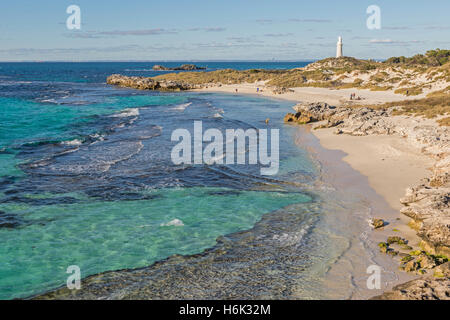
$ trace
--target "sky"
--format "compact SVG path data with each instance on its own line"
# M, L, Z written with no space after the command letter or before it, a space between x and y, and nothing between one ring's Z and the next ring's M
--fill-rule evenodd
M16 0L0 2L0 61L53 61L140 60L144 61L187 60L302 60L319 59L335 55L338 36L342 36L344 43L344 55L360 58L384 59L393 56L409 56L435 48L450 49L450 0L421 1L417 0L263 0L112 0ZM65 23L70 15L65 11L70 4L79 6L81 13L81 30L69 30ZM366 11L370 5L377 5L380 9L381 29L369 29L366 22L370 15Z

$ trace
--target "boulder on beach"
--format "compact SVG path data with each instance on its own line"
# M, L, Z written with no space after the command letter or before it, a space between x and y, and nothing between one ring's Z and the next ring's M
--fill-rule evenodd
M383 227L385 224L385 223L383 219L375 218L373 220L372 218L371 224L375 230L376 229Z

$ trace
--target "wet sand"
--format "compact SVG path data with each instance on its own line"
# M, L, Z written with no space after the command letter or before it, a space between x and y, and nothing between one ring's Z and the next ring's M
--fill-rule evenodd
M360 207L350 206L349 210L353 211L341 216L336 215L328 217L327 224L335 224L338 229L350 239L349 247L335 262L327 272L325 279L328 289L332 293L330 297L338 299L342 298L342 288L348 286L351 291L348 298L353 299L366 299L383 292L400 283L416 278L416 276L399 271L397 262L387 255L380 253L377 244L392 235L399 235L394 229L400 230L403 236L414 242L419 242L413 230L406 226L407 219L399 216L397 195L401 194L406 186L424 172L419 170L410 177L408 169L413 171L416 164L412 159L412 168L403 165L403 169L389 177L392 171L396 171L400 163L386 170L383 162L377 159L373 153L367 152L364 148L374 148L374 152L378 154L377 144L371 140L383 144L383 139L375 139L381 137L367 137L339 136L335 135L329 130L313 130L311 136L304 132L310 130L310 126L299 127L296 143L302 147L306 147L318 162L321 168L321 176L320 180L338 193L339 198L346 199L351 203L360 203ZM373 264L381 267L381 286L379 290L367 288L367 280L369 276L366 269ZM384 219L389 225L375 231L370 225L370 219L375 217ZM367 146L357 140L359 138L376 138L366 140ZM392 189L396 191L395 195L388 194ZM396 180L399 175L406 178ZM362 161L368 167L360 166ZM389 159L394 162L402 159ZM384 189L389 183L389 188ZM342 144L340 138L344 138ZM380 176L381 171L384 176Z

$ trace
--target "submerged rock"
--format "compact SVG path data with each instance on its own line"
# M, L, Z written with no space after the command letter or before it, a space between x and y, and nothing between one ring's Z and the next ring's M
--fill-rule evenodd
M18 216L11 214L9 214L3 211L0 211L0 228L6 228L10 229L15 228L21 225L21 220L16 217Z

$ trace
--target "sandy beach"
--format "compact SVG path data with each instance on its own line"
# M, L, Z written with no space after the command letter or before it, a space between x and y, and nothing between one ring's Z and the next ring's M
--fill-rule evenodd
M363 136L335 135L332 128L327 129L317 130L312 131L326 149L340 150L348 154L342 159L363 175L368 177L369 184L375 191L385 198L392 208L399 210L401 207L399 200L404 194L407 187L416 183L421 179L430 175L430 168L433 163L430 158L422 154L407 143L403 138L396 136L379 135L375 136Z
M264 82L255 83L214 86L208 86L202 89L197 89L192 91L213 92L221 92L243 94L249 94L286 100L293 101L297 103L310 103L319 101L323 101L333 105L340 105L345 103L370 104L379 104L387 102L422 98L425 94L409 97L399 94L395 94L392 90L386 91L373 91L365 89L358 89L356 88L335 90L326 88L306 87L291 88L292 92L280 93L282 94L274 93L272 89L266 88ZM357 98L359 96L362 100L349 100L351 93L355 93Z

